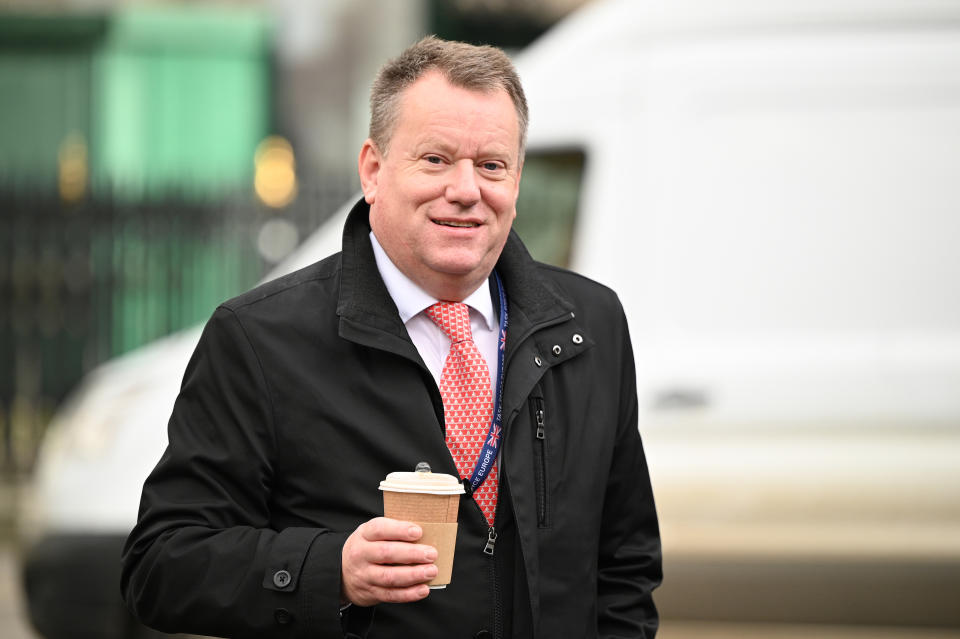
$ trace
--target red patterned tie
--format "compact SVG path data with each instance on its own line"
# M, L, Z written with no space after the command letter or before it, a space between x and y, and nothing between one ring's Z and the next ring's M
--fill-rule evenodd
M488 366L473 340L470 324L468 307L463 303L440 302L428 308L426 313L452 341L441 375L439 387L444 407L446 430L446 441L461 477L470 479L489 430L493 413L493 397ZM494 522L497 498L498 470L495 463L486 479L473 496L491 526Z

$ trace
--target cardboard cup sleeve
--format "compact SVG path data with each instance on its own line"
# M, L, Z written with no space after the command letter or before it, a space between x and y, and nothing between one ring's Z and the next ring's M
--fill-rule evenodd
M390 518L414 522L422 528L424 534L418 543L434 546L439 554L435 563L438 568L438 575L426 585L432 588L445 588L451 580L457 533L457 520L460 494L435 494L394 492L383 490L384 515Z
M396 519L418 522L457 523L460 494L441 495L418 493L392 492L384 489L383 494L385 516Z
M444 588L451 582L457 532L457 523L418 522L423 531L423 535L419 543L430 545L437 549L438 557L435 563L438 569L438 575L426 584L432 588Z

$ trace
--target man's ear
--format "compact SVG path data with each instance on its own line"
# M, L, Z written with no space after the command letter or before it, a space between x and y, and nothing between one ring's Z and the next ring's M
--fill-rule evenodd
M523 158L521 158L518 164L518 169L517 169L515 189L516 189L515 198L519 196L520 185L524 163Z
M364 143L361 149L358 160L358 170L365 201L369 204L374 204L376 194L380 169L382 165L382 157L379 150L371 139L367 139Z

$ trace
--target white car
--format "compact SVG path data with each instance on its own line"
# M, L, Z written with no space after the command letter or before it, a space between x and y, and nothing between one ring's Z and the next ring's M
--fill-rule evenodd
M960 128L960 3L949 0L596 1L558 25L517 57L532 112L518 229L537 255L563 263L618 290L630 321L638 370L641 424L662 526L666 581L658 596L666 633L676 620L899 626L905 638L920 627L947 628L960 635ZM30 613L49 639L59 639L55 614L114 638L134 631L120 602L116 579L121 542L135 521L141 483L163 450L167 418L198 332L187 330L108 363L91 374L50 426L23 519L24 535L33 542L25 570ZM342 213L323 226L280 270L306 264L338 249Z

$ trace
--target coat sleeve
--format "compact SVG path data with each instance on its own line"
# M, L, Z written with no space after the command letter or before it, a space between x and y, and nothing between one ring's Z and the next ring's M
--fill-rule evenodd
M658 521L644 452L638 428L638 407L633 352L626 321L621 307L619 311L620 358L621 362L619 418L610 472L604 501L598 563L598 634L603 639L635 638L653 639L659 626L658 613L651 592L662 582L662 561Z
M344 637L339 610L340 554L346 535L318 528L270 529L270 491L275 462L274 414L267 382L241 322L232 310L221 306L212 316L190 361L169 424L169 445L144 485L138 520L124 547L121 591L128 606L145 624L162 631L242 638Z

